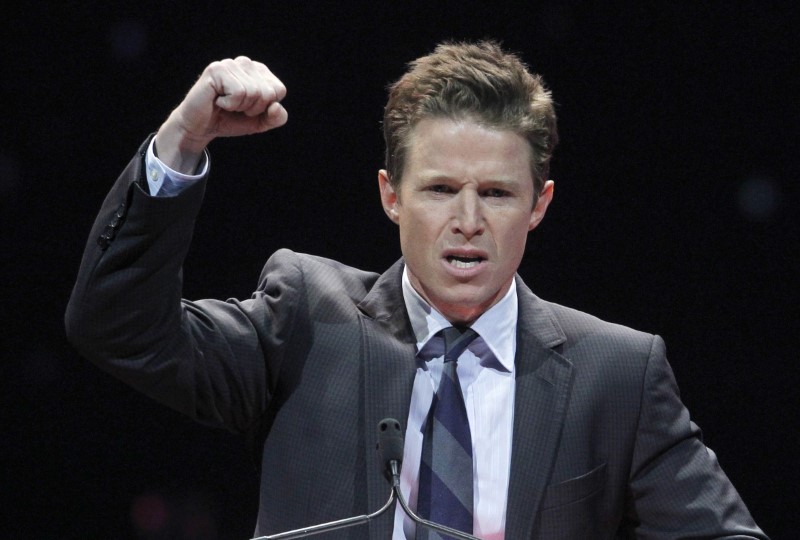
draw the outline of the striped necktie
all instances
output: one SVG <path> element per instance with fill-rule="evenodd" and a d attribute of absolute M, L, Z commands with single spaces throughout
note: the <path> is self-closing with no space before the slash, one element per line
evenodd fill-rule
<path fill-rule="evenodd" d="M 458 358 L 478 334 L 470 328 L 462 329 L 450 327 L 441 331 L 445 341 L 445 354 L 442 374 L 438 389 L 433 399 L 426 423 L 421 457 L 417 511 L 420 516 L 431 521 L 468 533 L 473 532 L 473 471 L 471 435 L 464 401 L 456 369 Z M 417 527 L 416 540 L 436 540 L 448 537 L 422 527 Z"/>

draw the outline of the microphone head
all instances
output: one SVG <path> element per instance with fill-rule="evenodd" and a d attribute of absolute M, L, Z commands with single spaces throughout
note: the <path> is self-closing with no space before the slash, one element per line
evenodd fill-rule
<path fill-rule="evenodd" d="M 378 423 L 378 447 L 388 478 L 391 478 L 391 469 L 390 465 L 392 461 L 396 461 L 398 466 L 398 471 L 403 458 L 404 443 L 402 429 L 399 421 L 392 418 L 385 418 Z"/>

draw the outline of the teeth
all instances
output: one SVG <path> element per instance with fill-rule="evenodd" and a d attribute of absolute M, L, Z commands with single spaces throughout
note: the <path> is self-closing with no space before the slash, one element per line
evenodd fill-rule
<path fill-rule="evenodd" d="M 478 265 L 480 261 L 479 259 L 461 259 L 453 257 L 447 257 L 450 264 L 457 268 L 465 269 L 474 267 Z"/>

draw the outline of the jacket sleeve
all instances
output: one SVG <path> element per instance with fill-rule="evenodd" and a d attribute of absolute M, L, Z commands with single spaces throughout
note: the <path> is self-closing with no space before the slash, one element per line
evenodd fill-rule
<path fill-rule="evenodd" d="M 263 277 L 258 291 L 249 300 L 209 301 L 182 301 L 182 265 L 192 238 L 195 219 L 202 202 L 205 180 L 192 185 L 175 197 L 150 197 L 142 187 L 144 155 L 149 139 L 123 172 L 107 196 L 91 230 L 65 317 L 67 337 L 81 354 L 107 372 L 158 401 L 201 422 L 238 431 L 248 431 L 268 404 L 294 315 L 292 298 L 302 280 L 292 269 Z"/>
<path fill-rule="evenodd" d="M 667 360 L 663 340 L 656 336 L 653 341 L 643 382 L 642 399 L 629 485 L 629 502 L 626 518 L 630 536 L 641 539 L 707 538 L 766 539 L 764 534 L 755 523 L 736 490 L 719 465 L 714 453 L 703 444 L 700 429 L 690 420 L 688 411 L 680 400 L 678 388 Z"/>

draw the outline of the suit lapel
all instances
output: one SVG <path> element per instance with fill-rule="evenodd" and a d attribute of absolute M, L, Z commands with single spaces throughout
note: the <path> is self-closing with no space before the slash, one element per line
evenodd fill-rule
<path fill-rule="evenodd" d="M 551 349 L 565 341 L 565 336 L 548 307 L 540 300 L 517 278 L 519 305 L 518 330 L 516 360 L 516 386 L 511 466 L 506 523 L 506 538 L 531 538 L 544 491 L 548 484 L 555 460 L 572 387 L 572 363 Z"/>
<path fill-rule="evenodd" d="M 358 306 L 361 311 L 362 343 L 362 354 L 364 373 L 364 406 L 367 479 L 369 509 L 374 511 L 385 503 L 391 491 L 390 484 L 383 475 L 384 467 L 376 450 L 378 423 L 385 418 L 397 418 L 405 430 L 416 367 L 415 362 L 415 342 L 403 300 L 401 282 L 403 265 L 401 260 L 380 277 L 364 300 Z M 393 508 L 378 519 L 370 522 L 370 538 L 390 538 L 394 515 Z"/>

